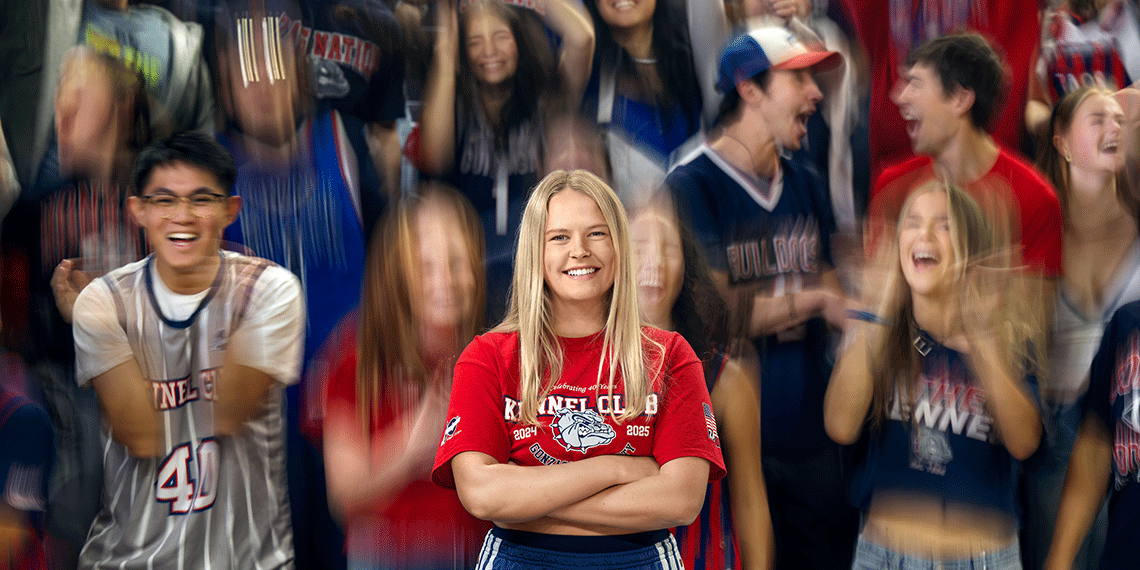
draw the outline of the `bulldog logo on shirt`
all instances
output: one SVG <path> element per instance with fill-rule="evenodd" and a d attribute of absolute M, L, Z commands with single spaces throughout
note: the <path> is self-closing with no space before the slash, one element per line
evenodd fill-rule
<path fill-rule="evenodd" d="M 555 414 L 551 424 L 554 439 L 560 443 L 569 451 L 579 451 L 584 453 L 589 449 L 599 446 L 608 444 L 614 440 L 616 433 L 613 428 L 605 423 L 603 419 L 595 410 L 575 411 L 568 408 L 560 408 Z"/>

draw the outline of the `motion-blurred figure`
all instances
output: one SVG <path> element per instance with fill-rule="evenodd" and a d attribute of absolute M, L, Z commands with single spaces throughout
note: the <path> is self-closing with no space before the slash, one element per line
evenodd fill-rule
<path fill-rule="evenodd" d="M 596 32 L 597 42 L 590 80 L 586 90 L 584 110 L 606 133 L 608 157 L 612 167 L 615 190 L 627 205 L 642 205 L 664 180 L 667 169 L 701 143 L 704 129 L 715 115 L 710 112 L 720 100 L 712 85 L 715 80 L 707 63 L 713 61 L 728 35 L 723 3 L 680 0 L 640 0 L 626 5 L 604 0 L 586 0 Z M 699 16 L 698 25 L 692 26 L 693 16 Z"/>
<path fill-rule="evenodd" d="M 365 261 L 366 233 L 363 224 L 361 196 L 379 191 L 368 183 L 375 180 L 362 130 L 348 128 L 339 111 L 315 105 L 308 89 L 308 65 L 289 38 L 296 16 L 292 2 L 265 2 L 264 9 L 242 10 L 252 3 L 240 0 L 221 13 L 216 25 L 219 96 L 227 127 L 218 139 L 235 155 L 238 170 L 233 192 L 244 200 L 237 222 L 227 228 L 224 238 L 289 269 L 301 280 L 306 310 L 302 383 L 287 390 L 287 446 L 295 550 L 299 567 L 334 568 L 344 565 L 342 552 L 328 545 L 344 542 L 330 515 L 319 443 L 301 437 L 301 422 L 320 401 L 319 380 L 330 366 L 318 352 L 338 323 L 358 306 Z"/>
<path fill-rule="evenodd" d="M 729 305 L 735 334 L 751 340 L 758 355 L 761 387 L 763 468 L 775 538 L 777 567 L 830 569 L 847 565 L 858 519 L 845 500 L 846 453 L 824 434 L 821 403 L 830 373 L 829 327 L 842 328 L 844 299 L 833 263 L 830 239 L 836 229 L 824 182 L 812 166 L 785 153 L 801 148 L 809 118 L 823 97 L 812 74 L 838 64 L 839 53 L 808 48 L 783 27 L 768 26 L 739 35 L 728 44 L 720 60 L 718 87 L 725 95 L 718 114 L 719 133 L 670 173 L 665 183 L 677 203 L 676 213 L 690 226 Z"/>
<path fill-rule="evenodd" d="M 861 309 L 850 309 L 844 347 L 827 390 L 823 411 L 828 434 L 842 445 L 866 440 L 865 454 L 853 479 L 852 498 L 866 514 L 852 568 L 860 570 L 909 567 L 1021 568 L 1017 536 L 1019 525 L 1017 465 L 1037 449 L 1042 430 L 1036 383 L 1040 339 L 1025 312 L 1034 297 L 1017 287 L 1016 257 L 1001 232 L 992 232 L 981 208 L 966 192 L 933 181 L 912 191 L 890 237 L 884 236 L 871 269 L 865 272 Z"/>
<path fill-rule="evenodd" d="M 688 230 L 679 223 L 668 203 L 649 205 L 631 219 L 631 237 L 638 265 L 637 280 L 640 309 L 644 319 L 656 327 L 678 332 L 688 341 L 702 362 L 721 441 L 728 475 L 721 481 L 709 484 L 701 514 L 691 525 L 674 529 L 686 567 L 719 570 L 734 568 L 770 568 L 774 564 L 775 546 L 761 461 L 759 397 L 755 363 L 730 355 L 738 342 L 729 338 L 727 306 L 719 293 L 697 244 Z"/>
<path fill-rule="evenodd" d="M 1126 155 L 1124 113 L 1113 92 L 1093 85 L 1074 90 L 1060 100 L 1049 124 L 1044 126 L 1048 144 L 1040 149 L 1037 165 L 1056 189 L 1065 215 L 1064 240 L 1065 273 L 1058 285 L 1053 336 L 1049 348 L 1050 375 L 1041 383 L 1043 400 L 1048 412 L 1043 450 L 1026 467 L 1026 501 L 1022 545 L 1024 565 L 1031 570 L 1043 567 L 1056 519 L 1058 503 L 1080 421 L 1079 401 L 1088 388 L 1089 368 L 1109 319 L 1121 305 L 1140 299 L 1140 240 L 1137 226 L 1140 201 L 1124 176 Z M 1105 518 L 1100 516 L 1088 543 L 1076 559 L 1078 568 L 1096 568 L 1103 545 Z"/>
<path fill-rule="evenodd" d="M 337 348 L 344 359 L 329 380 L 324 428 L 324 448 L 330 503 L 346 529 L 349 568 L 461 569 L 473 567 L 484 534 L 490 526 L 468 515 L 453 491 L 443 489 L 430 482 L 430 469 L 443 433 L 453 367 L 458 354 L 482 327 L 485 288 L 482 263 L 482 227 L 476 212 L 456 190 L 441 186 L 426 186 L 419 196 L 406 198 L 392 210 L 373 239 L 366 271 L 358 329 L 346 335 Z"/>
<path fill-rule="evenodd" d="M 55 104 L 55 138 L 58 142 L 61 172 L 68 182 L 36 200 L 25 200 L 17 224 L 36 233 L 25 236 L 31 262 L 28 283 L 30 341 L 23 352 L 41 386 L 57 432 L 57 466 L 51 486 L 47 520 L 49 530 L 58 540 L 51 554 L 56 564 L 71 568 L 98 508 L 102 474 L 97 405 L 93 392 L 77 388 L 74 377 L 75 354 L 70 323 L 75 298 L 87 283 L 110 269 L 143 258 L 147 247 L 137 225 L 131 220 L 126 205 L 130 190 L 130 167 L 137 153 L 151 141 L 154 133 L 153 102 L 146 89 L 144 78 L 118 58 L 84 47 L 74 47 L 65 58 Z"/>
<path fill-rule="evenodd" d="M 907 57 L 902 76 L 905 82 L 896 95 L 897 111 L 906 122 L 909 139 L 916 157 L 886 168 L 878 178 L 868 215 L 871 248 L 881 231 L 889 235 L 910 192 L 935 178 L 967 190 L 985 212 L 988 221 L 995 229 L 1007 228 L 1013 245 L 1020 248 L 1026 276 L 1041 280 L 1042 306 L 1052 307 L 1055 280 L 1063 274 L 1061 209 L 1053 189 L 1030 164 L 997 142 L 987 130 L 1008 87 L 1003 60 L 984 36 L 970 32 L 935 38 L 915 48 Z M 1051 315 L 1051 308 L 1033 312 L 1033 316 Z"/>
<path fill-rule="evenodd" d="M 903 73 L 912 50 L 922 44 L 946 35 L 972 30 L 992 39 L 1008 64 L 1008 82 L 1002 98 L 1007 104 L 993 109 L 993 124 L 979 124 L 978 128 L 989 129 L 998 145 L 1011 153 L 1021 149 L 1024 106 L 1027 98 L 1028 76 L 1032 67 L 1040 29 L 1037 7 L 1039 2 L 1022 3 L 1005 0 L 840 0 L 847 21 L 851 23 L 853 34 L 862 45 L 870 67 L 869 146 L 871 181 L 875 182 L 887 166 L 922 153 L 908 144 L 908 121 L 898 114 L 893 99 L 896 92 L 907 79 Z M 987 97 L 979 94 L 979 101 Z"/>
<path fill-rule="evenodd" d="M 488 322 L 498 321 L 505 313 L 514 255 L 515 238 L 527 195 L 537 182 L 543 134 L 548 118 L 567 109 L 577 109 L 589 72 L 595 37 L 587 12 L 572 0 L 546 0 L 530 3 L 541 7 L 546 25 L 562 39 L 559 53 L 554 54 L 537 12 L 499 0 L 479 0 L 457 7 L 453 0 L 437 3 L 438 31 L 422 109 L 420 158 L 426 174 L 444 178 L 471 200 L 483 221 L 488 265 Z"/>

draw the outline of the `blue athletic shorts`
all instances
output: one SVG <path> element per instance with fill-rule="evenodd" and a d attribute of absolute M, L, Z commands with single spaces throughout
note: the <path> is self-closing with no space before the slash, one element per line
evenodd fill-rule
<path fill-rule="evenodd" d="M 683 570 L 683 564 L 673 535 L 667 530 L 612 536 L 581 536 L 551 535 L 504 529 L 495 526 L 486 536 L 479 558 L 477 570 L 538 570 L 542 569 L 567 570 L 600 569 L 625 570 Z"/>

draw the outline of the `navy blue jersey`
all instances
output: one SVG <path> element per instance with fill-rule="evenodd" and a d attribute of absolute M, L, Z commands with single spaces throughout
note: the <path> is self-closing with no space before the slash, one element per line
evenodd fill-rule
<path fill-rule="evenodd" d="M 1115 312 L 1104 333 L 1099 350 L 1091 365 L 1089 389 L 1082 401 L 1082 412 L 1093 414 L 1103 422 L 1113 437 L 1113 484 L 1109 508 L 1109 521 L 1105 547 L 1101 562 L 1101 569 L 1134 568 L 1137 562 L 1135 549 L 1140 540 L 1140 487 L 1136 484 L 1140 479 L 1140 302 L 1131 302 Z"/>
<path fill-rule="evenodd" d="M 734 291 L 780 297 L 819 285 L 821 274 L 833 265 L 829 244 L 835 225 L 825 184 L 814 169 L 781 157 L 778 174 L 770 181 L 758 181 L 744 174 L 705 144 L 668 175 L 666 185 L 676 202 L 679 215 L 690 228 L 714 271 L 725 272 Z M 831 366 L 827 346 L 827 327 L 822 319 L 813 319 L 798 329 L 754 339 L 761 365 L 762 438 L 765 452 L 799 452 L 820 447 L 828 441 L 823 429 L 822 400 Z"/>
<path fill-rule="evenodd" d="M 919 330 L 920 337 L 929 351 L 922 359 L 922 372 L 907 403 L 896 397 L 882 434 L 869 434 L 869 446 L 865 459 L 856 471 L 853 486 L 853 503 L 864 510 L 869 507 L 874 493 L 878 491 L 898 491 L 938 497 L 952 503 L 973 505 L 1005 512 L 1012 518 L 1017 517 L 1016 476 L 1018 464 L 998 438 L 993 419 L 986 407 L 987 394 L 973 376 L 962 354 L 939 344 Z M 1026 375 L 1023 379 L 1037 399 L 1037 381 L 1035 375 Z"/>
<path fill-rule="evenodd" d="M 497 146 L 494 132 L 480 113 L 471 113 L 461 102 L 456 107 L 456 141 L 453 169 L 445 180 L 469 199 L 481 218 L 484 231 L 487 279 L 486 323 L 497 323 L 506 314 L 509 290 L 512 279 L 518 229 L 531 190 L 538 182 L 539 159 L 542 153 L 542 124 L 538 118 L 511 127 L 505 138 L 505 149 Z"/>
<path fill-rule="evenodd" d="M 301 3 L 304 14 L 301 23 L 283 16 L 281 32 L 288 34 L 305 56 L 309 65 L 311 91 L 317 100 L 344 114 L 355 117 L 366 123 L 390 121 L 403 117 L 405 113 L 403 87 L 405 70 L 400 29 L 393 12 L 381 0 L 306 0 Z"/>

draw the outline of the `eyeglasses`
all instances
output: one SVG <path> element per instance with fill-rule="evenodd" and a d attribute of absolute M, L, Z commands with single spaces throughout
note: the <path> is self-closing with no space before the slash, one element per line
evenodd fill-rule
<path fill-rule="evenodd" d="M 190 203 L 190 211 L 199 218 L 210 218 L 218 213 L 218 206 L 226 200 L 227 196 L 214 193 L 197 193 L 190 196 L 177 196 L 169 194 L 155 194 L 142 196 L 141 199 L 148 204 L 164 219 L 172 217 L 175 213 L 180 203 L 184 201 Z"/>

